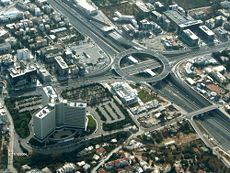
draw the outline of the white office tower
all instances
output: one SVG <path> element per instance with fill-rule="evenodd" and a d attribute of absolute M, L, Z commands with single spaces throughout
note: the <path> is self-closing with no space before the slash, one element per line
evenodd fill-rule
<path fill-rule="evenodd" d="M 41 92 L 42 98 L 42 103 L 43 105 L 47 105 L 49 103 L 55 103 L 57 101 L 58 97 L 53 87 L 51 86 L 46 86 L 45 88 L 44 86 Z"/>
<path fill-rule="evenodd" d="M 50 104 L 42 109 L 33 116 L 33 120 L 34 132 L 35 135 L 38 139 L 43 140 L 45 138 L 54 131 L 56 127 L 55 120 L 55 113 L 54 104 Z"/>
<path fill-rule="evenodd" d="M 56 129 L 59 129 L 64 127 L 67 128 L 73 128 L 85 130 L 86 128 L 86 113 L 87 105 L 86 103 L 68 102 L 66 101 L 68 100 L 63 100 L 62 102 L 58 103 L 51 103 L 33 116 L 33 120 L 34 132 L 36 138 L 42 141 L 50 134 Z"/>
<path fill-rule="evenodd" d="M 55 107 L 56 113 L 56 123 L 57 127 L 61 127 L 63 126 L 68 127 L 72 127 L 76 128 L 85 129 L 86 117 L 86 110 L 87 106 L 86 103 L 68 102 L 66 101 L 68 100 L 64 100 L 60 103 L 57 103 Z"/>

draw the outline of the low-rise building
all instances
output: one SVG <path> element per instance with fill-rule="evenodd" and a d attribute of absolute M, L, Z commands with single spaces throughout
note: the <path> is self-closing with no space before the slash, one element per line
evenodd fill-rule
<path fill-rule="evenodd" d="M 133 104 L 138 102 L 138 96 L 137 91 L 129 86 L 129 84 L 121 82 L 117 82 L 112 84 L 112 90 L 124 104 L 129 105 Z"/>
<path fill-rule="evenodd" d="M 129 164 L 129 162 L 127 158 L 123 158 L 115 160 L 109 162 L 105 164 L 105 168 L 108 169 L 118 168 L 126 166 L 130 165 Z"/>
<path fill-rule="evenodd" d="M 0 28 L 0 39 L 5 39 L 9 37 L 9 35 L 8 31 L 4 30 L 6 29 Z"/>
<path fill-rule="evenodd" d="M 213 71 L 212 70 L 211 75 L 215 80 L 221 84 L 225 84 L 227 81 L 226 77 L 219 72 Z"/>
<path fill-rule="evenodd" d="M 76 165 L 75 165 L 72 163 L 66 163 L 64 166 L 56 170 L 56 173 L 72 173 L 76 171 Z"/>
<path fill-rule="evenodd" d="M 217 28 L 215 31 L 215 32 L 219 39 L 226 41 L 228 40 L 228 35 L 229 35 L 227 31 L 221 28 Z"/>
<path fill-rule="evenodd" d="M 116 10 L 115 15 L 117 17 L 113 18 L 115 22 L 126 22 L 130 23 L 136 28 L 138 28 L 139 27 L 136 20 L 134 16 L 130 15 L 123 15 L 119 12 L 117 11 Z"/>
<path fill-rule="evenodd" d="M 187 62 L 184 69 L 187 75 L 190 76 L 194 76 L 195 74 L 195 73 L 193 69 L 193 64 L 189 62 Z"/>

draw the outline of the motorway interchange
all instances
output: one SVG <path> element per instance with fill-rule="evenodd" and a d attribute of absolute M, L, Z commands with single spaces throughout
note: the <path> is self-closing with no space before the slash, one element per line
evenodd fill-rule
<path fill-rule="evenodd" d="M 113 41 L 108 37 L 105 36 L 99 28 L 92 24 L 85 15 L 75 7 L 71 5 L 71 1 L 49 0 L 49 2 L 53 7 L 64 15 L 68 17 L 70 21 L 79 31 L 88 36 L 98 44 L 107 54 L 111 58 L 111 62 L 109 66 L 102 70 L 92 76 L 89 75 L 88 79 L 92 82 L 97 82 L 102 81 L 111 80 L 111 75 L 107 75 L 109 70 L 113 69 L 121 77 L 120 79 L 129 81 L 131 80 L 137 83 L 141 83 L 149 86 L 156 92 L 165 97 L 173 103 L 179 106 L 189 113 L 207 107 L 211 105 L 211 103 L 197 93 L 195 95 L 193 90 L 187 86 L 184 85 L 183 82 L 173 79 L 174 74 L 171 71 L 172 66 L 184 59 L 188 59 L 195 56 L 207 54 L 217 50 L 225 49 L 227 46 L 227 44 L 223 45 L 220 44 L 210 48 L 208 47 L 202 47 L 194 51 L 187 52 L 185 51 L 174 52 L 168 55 L 166 52 L 156 52 L 141 48 L 133 48 L 127 43 L 126 49 L 123 45 Z M 159 76 L 148 79 L 135 77 L 127 75 L 126 70 L 122 70 L 120 63 L 122 58 L 133 53 L 147 53 L 159 58 L 159 59 L 163 65 L 163 72 Z M 229 150 L 229 146 L 227 144 L 229 141 L 229 135 L 230 133 L 228 129 L 226 129 L 228 125 L 227 122 L 223 124 L 223 119 L 229 121 L 229 119 L 224 116 L 220 111 L 217 117 L 215 112 L 212 111 L 205 116 L 209 117 L 206 121 L 200 122 L 216 140 L 224 149 Z M 147 63 L 143 63 L 143 67 L 144 69 Z M 161 53 L 165 54 L 167 57 L 166 59 Z M 211 125 L 215 127 L 210 129 Z M 132 48 L 127 50 L 127 47 Z M 217 124 L 222 124 L 221 126 Z"/>
<path fill-rule="evenodd" d="M 74 6 L 72 6 L 70 1 L 52 0 L 47 1 L 59 12 L 69 18 L 71 24 L 84 35 L 89 37 L 109 56 L 111 61 L 109 65 L 95 73 L 89 74 L 83 79 L 71 79 L 66 85 L 52 84 L 58 90 L 62 90 L 76 86 L 76 83 L 83 85 L 94 83 L 117 81 L 130 81 L 147 86 L 157 93 L 169 100 L 170 102 L 179 106 L 188 113 L 196 112 L 201 110 L 200 114 L 204 114 L 207 118 L 197 121 L 208 133 L 216 142 L 219 146 L 229 152 L 230 132 L 229 128 L 230 122 L 229 118 L 224 115 L 216 106 L 210 112 L 204 109 L 213 105 L 207 100 L 177 78 L 172 70 L 173 66 L 181 61 L 195 56 L 207 54 L 217 50 L 222 50 L 228 47 L 228 44 L 222 45 L 220 44 L 210 48 L 208 47 L 204 47 L 191 52 L 181 51 L 171 53 L 163 52 L 156 52 L 153 50 L 144 49 L 141 47 L 137 49 L 136 44 L 134 48 L 129 43 L 125 46 L 116 42 L 105 36 L 101 30 L 91 23 L 86 16 Z M 149 78 L 141 77 L 135 77 L 127 74 L 132 72 L 133 69 L 122 69 L 120 63 L 123 58 L 134 53 L 138 53 L 149 54 L 158 59 L 163 68 L 163 71 L 155 77 Z M 177 119 L 166 123 L 166 125 L 177 121 L 181 119 L 186 118 L 194 123 L 194 116 L 185 116 L 183 115 Z M 141 132 L 152 131 L 162 126 L 157 126 L 146 130 L 140 128 Z M 137 69 L 146 69 L 147 63 L 137 65 Z M 204 138 L 202 133 L 198 133 L 200 137 L 205 143 L 209 143 L 207 138 Z M 151 65 L 155 65 L 155 63 L 151 61 Z M 13 162 L 11 158 L 9 162 Z"/>

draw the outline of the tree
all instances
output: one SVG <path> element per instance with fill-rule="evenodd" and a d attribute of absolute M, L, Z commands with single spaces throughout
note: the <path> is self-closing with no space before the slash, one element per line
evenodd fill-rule
<path fill-rule="evenodd" d="M 212 5 L 213 6 L 211 6 L 214 12 L 221 8 L 221 5 L 219 0 L 215 0 Z"/>
<path fill-rule="evenodd" d="M 170 5 L 174 2 L 171 0 L 166 0 L 165 5 L 168 10 L 169 5 Z"/>

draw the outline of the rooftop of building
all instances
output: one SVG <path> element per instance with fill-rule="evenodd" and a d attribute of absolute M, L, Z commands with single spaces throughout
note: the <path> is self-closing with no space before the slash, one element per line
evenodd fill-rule
<path fill-rule="evenodd" d="M 202 25 L 198 27 L 208 35 L 210 36 L 214 36 L 215 35 L 213 31 L 211 30 L 206 26 L 204 25 Z"/>
<path fill-rule="evenodd" d="M 54 111 L 54 104 L 50 104 L 44 107 L 39 111 L 35 114 L 35 117 L 42 119 L 48 115 L 53 109 Z"/>
<path fill-rule="evenodd" d="M 68 65 L 67 64 L 61 56 L 56 56 L 58 57 L 55 57 L 56 62 L 57 62 L 61 69 L 68 69 Z"/>
<path fill-rule="evenodd" d="M 83 8 L 89 11 L 96 11 L 97 9 L 91 4 L 85 0 L 76 0 L 76 3 Z"/>
<path fill-rule="evenodd" d="M 87 103 L 81 102 L 77 102 L 69 101 L 65 99 L 64 99 L 59 102 L 67 105 L 68 105 L 72 107 L 85 108 L 87 107 Z"/>
<path fill-rule="evenodd" d="M 116 82 L 112 84 L 112 87 L 115 92 L 121 97 L 127 100 L 132 99 L 137 95 L 135 90 L 129 86 L 129 84 L 121 82 Z"/>
<path fill-rule="evenodd" d="M 194 25 L 200 24 L 203 22 L 200 20 L 196 20 L 194 19 L 190 16 L 185 14 L 181 14 L 179 11 L 175 10 L 169 10 L 163 13 L 168 17 L 166 18 L 168 18 L 175 23 L 177 23 L 175 24 L 182 28 L 187 27 Z"/>
<path fill-rule="evenodd" d="M 57 97 L 57 95 L 53 87 L 51 86 L 45 86 L 47 87 L 43 87 L 43 90 L 48 97 Z"/>
<path fill-rule="evenodd" d="M 53 110 L 55 109 L 55 105 L 59 103 L 50 103 L 44 107 L 36 113 L 35 113 L 34 117 L 35 116 L 38 118 L 42 119 L 47 115 Z M 61 100 L 60 102 L 61 104 L 65 104 L 71 107 L 82 108 L 86 108 L 87 106 L 87 104 L 82 102 L 73 102 L 65 100 Z"/>
<path fill-rule="evenodd" d="M 24 75 L 28 73 L 34 72 L 38 69 L 36 67 L 32 66 L 28 66 L 24 69 L 21 68 L 21 66 L 15 66 L 15 67 L 10 69 L 9 72 L 10 72 L 10 76 L 13 78 L 18 77 Z"/>
<path fill-rule="evenodd" d="M 1 55 L 0 58 L 0 62 L 5 61 L 14 61 L 14 58 L 12 54 L 3 54 L 5 55 Z"/>
<path fill-rule="evenodd" d="M 217 28 L 216 31 L 221 34 L 228 34 L 228 32 L 222 28 Z"/>
<path fill-rule="evenodd" d="M 194 34 L 190 29 L 187 29 L 183 31 L 185 34 L 189 36 L 192 40 L 196 40 L 200 38 L 196 37 L 198 36 Z"/>
<path fill-rule="evenodd" d="M 1 29 L 0 32 L 0 37 L 3 35 L 7 34 L 9 32 L 5 30 L 6 29 L 0 28 Z"/>

